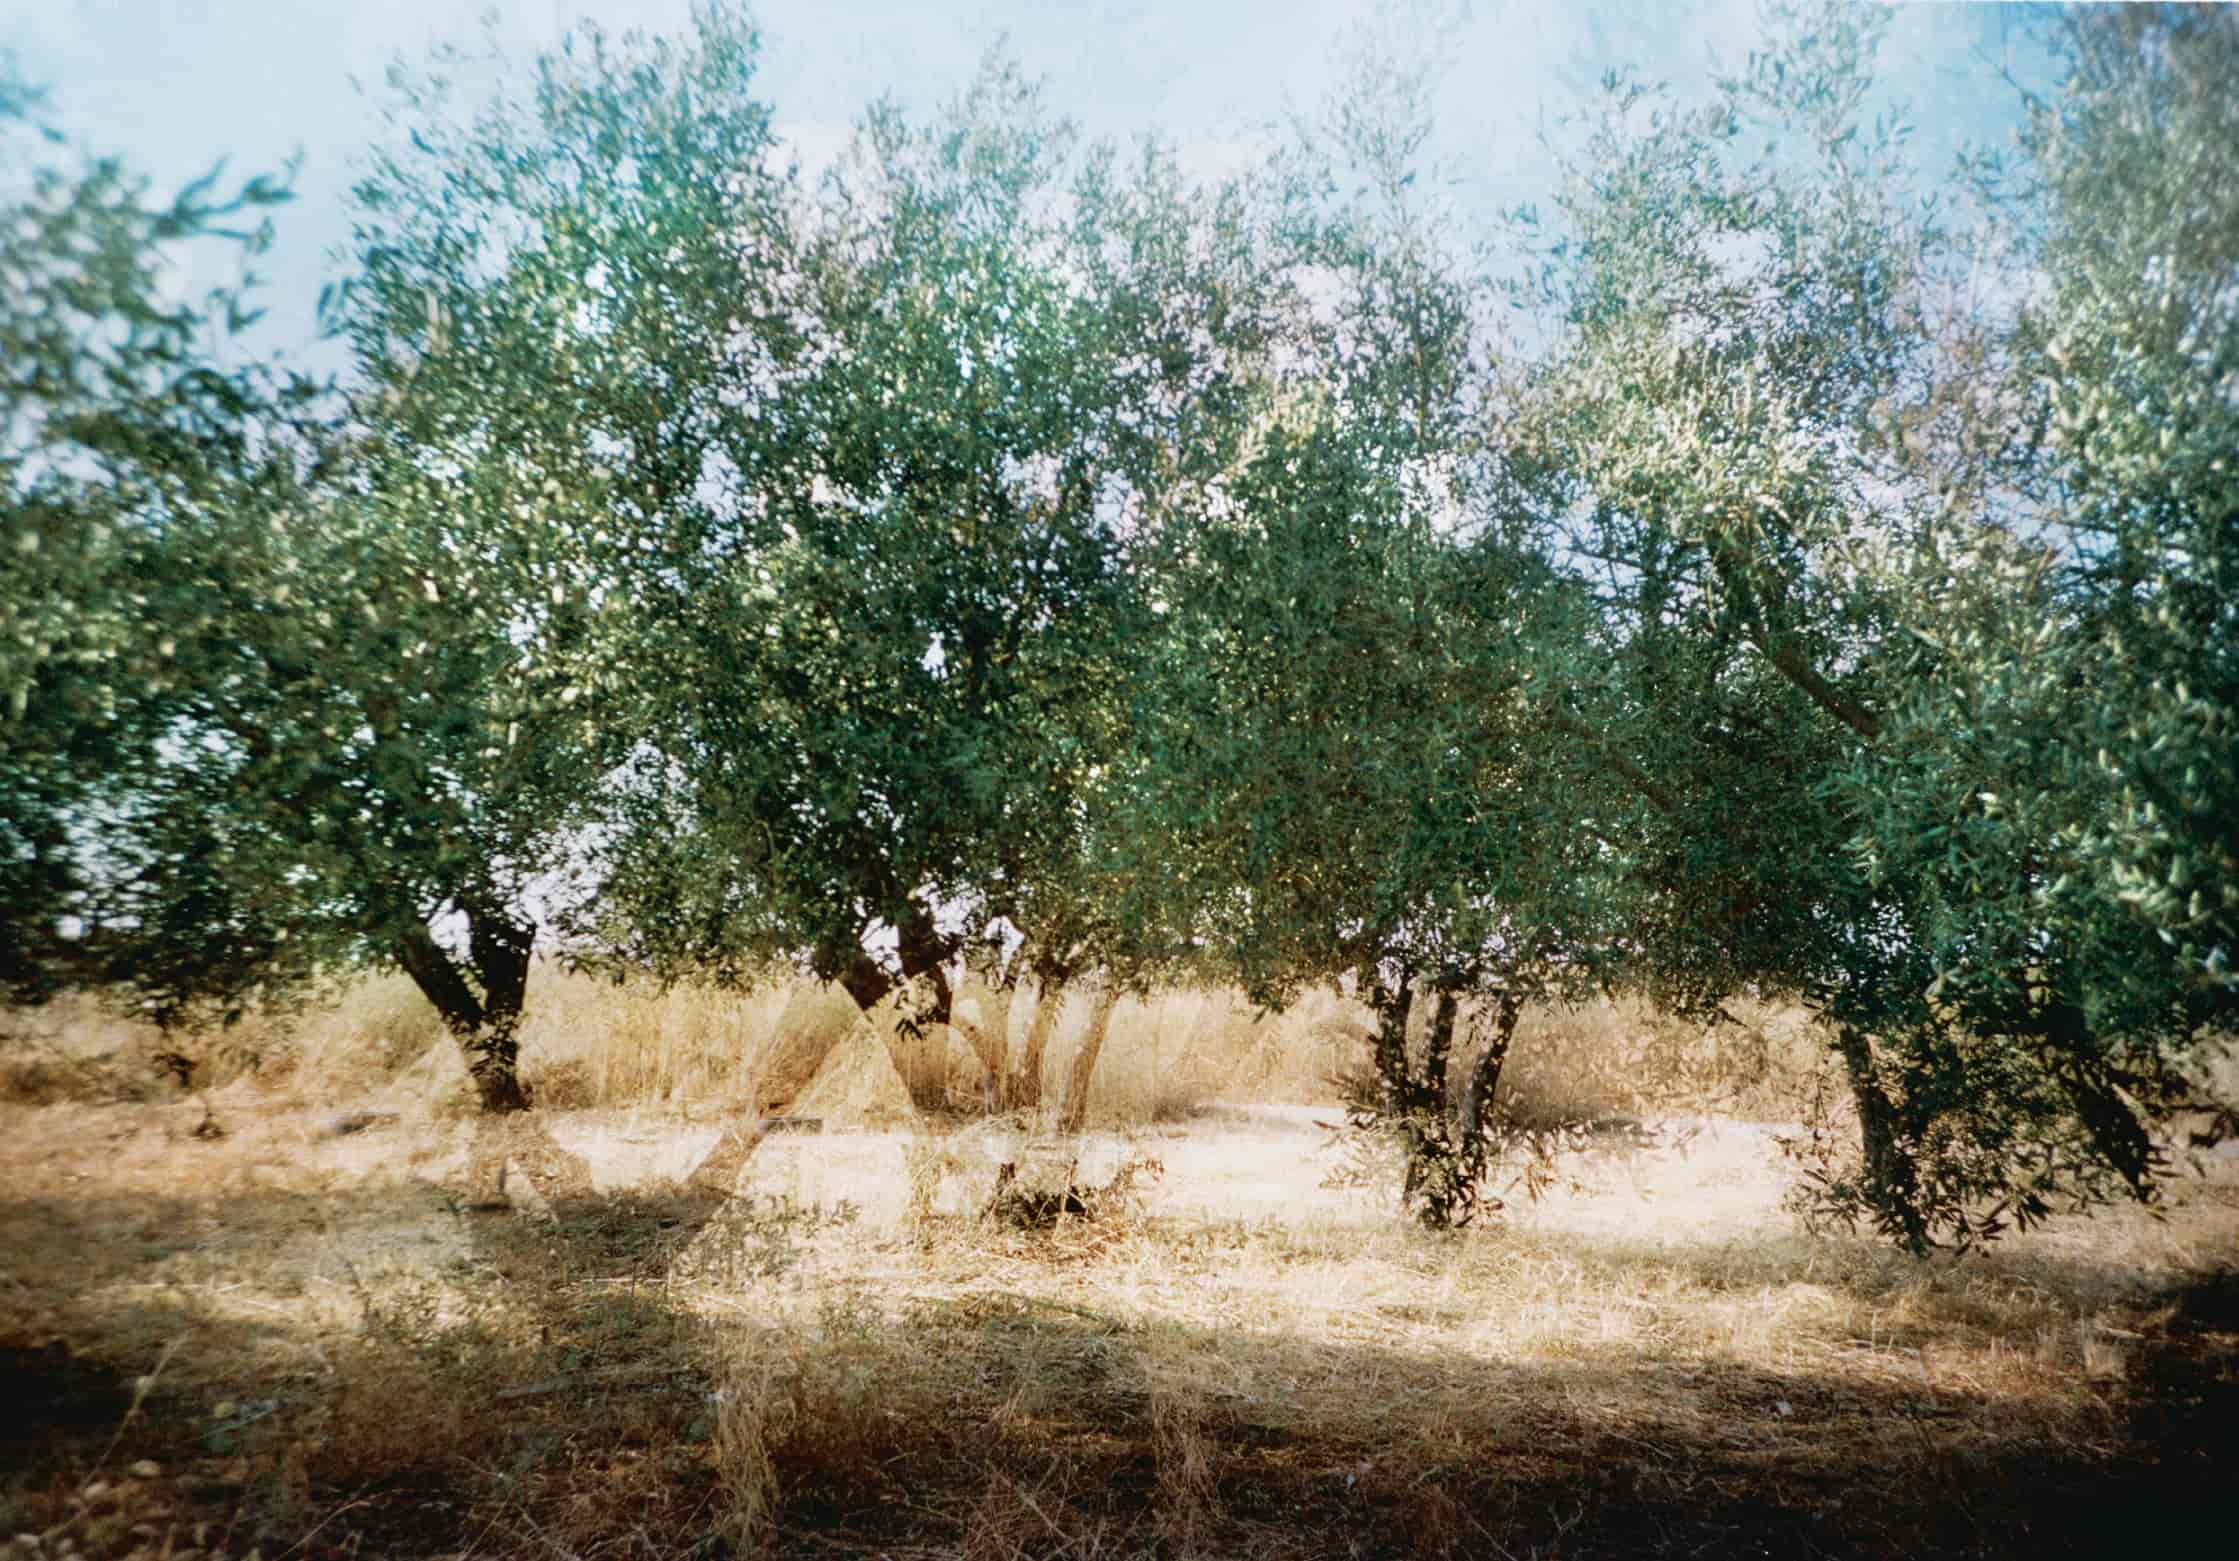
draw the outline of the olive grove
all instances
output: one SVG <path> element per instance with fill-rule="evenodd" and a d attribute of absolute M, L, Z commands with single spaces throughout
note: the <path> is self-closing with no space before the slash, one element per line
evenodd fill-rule
<path fill-rule="evenodd" d="M 404 969 L 466 1047 L 485 1108 L 520 1107 L 516 1032 L 536 947 L 612 970 L 743 983 L 788 968 L 971 1041 L 996 1108 L 1035 1108 L 1058 1003 L 1182 980 L 1232 983 L 1267 1005 L 1337 983 L 1378 1021 L 1357 1115 L 1402 1138 L 1409 1208 L 1433 1226 L 1469 1220 L 1492 1156 L 1503 1065 L 1522 1008 L 1621 989 L 1706 1017 L 1740 994 L 1797 998 L 1822 1020 L 1858 1125 L 1806 1168 L 1811 1207 L 1913 1247 L 1981 1241 L 2065 1206 L 2155 1195 L 2176 1116 L 2206 1106 L 2200 1066 L 2239 1008 L 2239 393 L 2239 27 L 2226 12 L 2141 7 L 2040 19 L 2062 79 L 2024 102 L 2020 143 L 1926 170 L 1875 74 L 1876 12 L 1781 8 L 1748 61 L 1692 100 L 1619 72 L 1563 141 L 1558 195 L 1474 240 L 1436 175 L 1426 74 L 1367 46 L 1352 89 L 1231 178 L 1194 180 L 1163 143 L 1090 144 L 999 61 L 938 112 L 871 106 L 844 157 L 814 179 L 785 162 L 758 91 L 752 22 L 713 6 L 673 40 L 582 33 L 478 103 L 400 66 L 328 314 L 352 361 L 331 387 L 200 353 L 204 319 L 245 316 L 242 292 L 167 311 L 152 278 L 165 249 L 285 195 L 273 181 L 156 206 L 110 163 L 59 173 L 35 162 L 35 94 L 0 79 L 7 198 L 0 665 L 0 974 L 25 998 L 76 981 L 223 1013 L 356 962 Z M 782 1111 L 824 1063 L 832 1035 L 785 1036 L 752 1106 Z M 1078 1129 L 1093 1032 L 1060 1115 Z"/>

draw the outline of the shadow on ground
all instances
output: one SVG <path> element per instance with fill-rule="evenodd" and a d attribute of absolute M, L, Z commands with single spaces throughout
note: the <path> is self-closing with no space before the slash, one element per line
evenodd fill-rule
<path fill-rule="evenodd" d="M 2215 1273 L 2161 1297 L 2099 1424 L 2067 1437 L 1965 1385 L 1706 1364 L 1635 1349 L 1503 1364 L 1099 1311 L 1001 1287 L 880 1307 L 859 1296 L 777 1316 L 709 1315 L 674 1278 L 685 1255 L 753 1280 L 784 1274 L 826 1214 L 728 1197 L 753 1135 L 729 1134 L 692 1179 L 647 1193 L 600 1194 L 529 1122 L 509 1144 L 488 1143 L 541 1191 L 538 1213 L 477 1208 L 493 1200 L 403 1184 L 313 1196 L 262 1190 L 205 1198 L 1 1197 L 0 1529 L 70 1537 L 82 1553 L 149 1556 L 728 1555 L 758 1543 L 780 1556 L 2086 1556 L 2132 1547 L 2142 1533 L 2226 1532 L 2239 1405 L 2239 1273 Z M 303 1242 L 418 1224 L 437 1231 L 440 1284 L 346 1260 L 342 1277 L 290 1276 Z M 1357 1405 L 1283 1392 L 1281 1383 L 1357 1383 Z M 1460 1371 L 1471 1391 L 1430 1408 L 1416 1386 Z M 224 1279 L 262 1261 L 255 1295 Z M 2109 1288 L 2125 1279 L 2079 1271 L 2065 1281 Z M 963 1221 L 943 1239 L 981 1240 Z"/>

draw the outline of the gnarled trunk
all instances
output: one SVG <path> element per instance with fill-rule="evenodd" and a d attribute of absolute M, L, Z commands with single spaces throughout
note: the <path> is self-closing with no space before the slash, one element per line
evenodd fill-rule
<path fill-rule="evenodd" d="M 954 952 L 954 941 L 941 937 L 929 910 L 913 901 L 910 915 L 897 929 L 897 948 L 905 1006 L 888 1038 L 896 1067 L 919 1112 L 940 1111 L 948 1106 L 948 1031 L 953 1026 L 954 994 L 945 964 Z"/>
<path fill-rule="evenodd" d="M 1485 1115 L 1493 1104 L 1521 1011 L 1521 1000 L 1515 992 L 1505 989 L 1498 995 L 1493 1032 L 1486 1049 L 1473 1068 L 1462 1098 L 1460 1116 L 1461 1133 L 1465 1142 L 1477 1140 L 1484 1129 Z"/>
<path fill-rule="evenodd" d="M 399 963 L 433 1005 L 463 1050 L 484 1113 L 524 1111 L 531 1102 L 518 1077 L 519 1032 L 534 941 L 534 929 L 484 903 L 465 906 L 469 929 L 468 958 L 472 979 L 453 957 L 445 953 L 424 926 L 413 926 L 399 937 L 395 953 Z"/>
<path fill-rule="evenodd" d="M 1457 1105 L 1448 1087 L 1462 988 L 1451 978 L 1433 982 L 1434 1001 L 1419 1065 L 1410 1055 L 1407 1035 L 1417 993 L 1414 972 L 1403 969 L 1395 986 L 1373 982 L 1368 1000 L 1379 1021 L 1373 1049 L 1380 1093 L 1372 1100 L 1355 1100 L 1347 1109 L 1354 1127 L 1395 1132 L 1407 1157 L 1401 1198 L 1426 1226 L 1442 1229 L 1466 1225 L 1478 1209 L 1481 1186 L 1491 1153 L 1482 1122 L 1508 1054 L 1521 1006 L 1517 993 L 1505 988 L 1498 995 L 1491 1041 L 1476 1065 Z"/>
<path fill-rule="evenodd" d="M 836 982 L 866 1018 L 901 985 L 917 980 L 927 984 L 927 1001 L 910 1016 L 912 1027 L 925 1032 L 951 1023 L 955 999 L 944 967 L 953 947 L 939 932 L 929 911 L 912 901 L 908 918 L 897 930 L 898 974 L 857 948 L 840 964 Z M 762 1115 L 784 1115 L 807 1088 L 847 1032 L 842 1028 L 783 1021 L 777 1047 L 763 1067 L 756 1085 L 756 1107 Z M 902 1054 L 903 1038 L 889 1035 L 889 1046 L 896 1066 L 920 1111 L 937 1104 Z"/>

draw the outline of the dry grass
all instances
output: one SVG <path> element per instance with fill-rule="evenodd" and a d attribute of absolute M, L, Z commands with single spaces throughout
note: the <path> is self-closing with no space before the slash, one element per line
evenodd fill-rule
<path fill-rule="evenodd" d="M 1240 1106 L 1064 1148 L 1084 1184 L 1153 1154 L 1167 1174 L 1100 1217 L 1036 1233 L 981 1217 L 998 1165 L 1052 1151 L 1015 1126 L 770 1138 L 748 1162 L 734 1199 L 703 1198 L 684 1179 L 715 1131 L 620 1110 L 547 1115 L 551 1152 L 580 1159 L 599 1190 L 480 1215 L 460 1200 L 468 1127 L 428 1114 L 329 1139 L 291 1115 L 220 1106 L 227 1137 L 196 1139 L 194 1104 L 0 1107 L 0 1392 L 29 1409 L 9 1429 L 0 1527 L 113 1555 L 887 1555 L 923 1557 L 2086 1553 L 2144 1507 L 2207 1512 L 2239 1382 L 2239 1297 L 2225 1268 L 2239 1240 L 2239 1164 L 2218 1160 L 2161 1222 L 2133 1212 L 2066 1224 L 1969 1260 L 1915 1263 L 1861 1242 L 1809 1240 L 1786 1225 L 1767 1131 L 1726 1121 L 1644 1153 L 1580 1157 L 1565 1190 L 1468 1236 L 1434 1239 L 1396 1225 L 1371 1194 L 1321 1186 L 1331 1156 L 1311 1110 Z"/>
<path fill-rule="evenodd" d="M 1225 994 L 1175 993 L 1118 1012 L 1084 1140 L 1050 1141 L 1038 1121 L 958 1119 L 763 1140 L 727 1190 L 693 1181 L 775 1028 L 830 1013 L 823 993 L 654 993 L 543 979 L 525 1053 L 547 1103 L 510 1156 L 511 1210 L 477 1213 L 468 1196 L 494 1143 L 454 1113 L 463 1090 L 447 1043 L 401 987 L 375 983 L 270 1032 L 273 1053 L 194 1100 L 131 1074 L 134 1036 L 79 1012 L 52 1039 L 92 1071 L 57 1063 L 0 1112 L 0 1526 L 0 1555 L 271 1556 L 1510 1556 L 2099 1554 L 2147 1518 L 2172 1530 L 2219 1514 L 2239 1396 L 2239 1159 L 2177 1184 L 2163 1220 L 2135 1210 L 2055 1226 L 1970 1259 L 1913 1262 L 1863 1242 L 1806 1238 L 1784 1213 L 1774 1122 L 1797 1113 L 1817 1063 L 1809 1034 L 1779 1012 L 1706 1038 L 1615 1009 L 1534 1018 L 1510 1081 L 1536 1110 L 1659 1118 L 1652 1148 L 1615 1136 L 1565 1160 L 1556 1191 L 1464 1236 L 1435 1239 L 1395 1222 L 1382 1191 L 1339 1186 L 1326 1106 L 1326 1075 L 1357 1057 L 1364 1016 L 1333 997 L 1260 1019 Z M 1056 1186 L 1100 1187 L 1151 1159 L 1164 1177 L 1041 1231 L 986 1216 L 1001 1165 Z M 818 1084 L 834 1127 L 888 1110 L 900 1088 L 884 1045 L 862 1033 Z M 344 1136 L 328 1131 L 333 1108 L 374 1100 L 393 1113 Z M 1071 1015 L 1049 1067 L 1061 1079 L 1082 1016 Z"/>
<path fill-rule="evenodd" d="M 872 1033 L 837 989 L 796 982 L 746 992 L 609 982 L 545 967 L 533 980 L 522 1032 L 523 1074 L 548 1109 L 634 1109 L 695 1117 L 740 1109 L 778 1036 L 808 1028 L 848 1036 L 817 1100 L 849 1125 L 899 1126 L 911 1118 L 906 1089 L 883 1076 L 897 1071 L 964 1111 L 982 1105 L 984 1074 L 962 1037 L 938 1030 L 919 1044 Z M 190 1061 L 193 1090 L 251 1086 L 263 1100 L 315 1108 L 378 1100 L 391 1106 L 459 1115 L 471 1106 L 463 1068 L 433 1011 L 403 976 L 365 979 L 296 1011 L 255 1015 L 229 1030 L 170 1036 L 74 997 L 31 1012 L 0 1010 L 0 1099 L 31 1103 L 164 1100 L 182 1093 L 171 1055 Z M 1526 1015 L 1505 1078 L 1521 1114 L 1564 1120 L 1689 1110 L 1765 1120 L 1792 1120 L 1808 1098 L 1825 1049 L 1799 1010 L 1742 1007 L 1739 1024 L 1708 1030 L 1667 1020 L 1636 1004 L 1605 1004 Z M 1183 989 L 1122 1001 L 1114 1012 L 1087 1103 L 1087 1125 L 1111 1130 L 1179 1121 L 1217 1104 L 1338 1102 L 1332 1078 L 1365 1061 L 1372 1019 L 1364 1007 L 1329 991 L 1310 992 L 1281 1014 L 1260 1013 L 1234 991 Z M 1061 1091 L 1094 1005 L 1087 992 L 1068 993 L 1044 1067 L 1045 1099 Z M 1030 994 L 1016 1004 L 1009 1023 L 1014 1056 L 1033 1014 Z M 978 1000 L 967 986 L 961 1003 L 970 1014 Z"/>

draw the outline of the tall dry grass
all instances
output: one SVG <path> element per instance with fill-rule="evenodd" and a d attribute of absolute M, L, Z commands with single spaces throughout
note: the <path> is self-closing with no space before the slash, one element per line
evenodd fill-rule
<path fill-rule="evenodd" d="M 809 1027 L 834 1038 L 833 1056 L 802 1106 L 852 1125 L 891 1126 L 910 1119 L 912 1098 L 974 1113 L 987 1105 L 985 1065 L 959 1031 L 942 1028 L 911 1038 L 886 1011 L 866 1021 L 836 988 L 790 979 L 746 991 L 603 980 L 546 966 L 533 978 L 522 1031 L 522 1073 L 547 1109 L 635 1109 L 692 1116 L 739 1111 L 780 1038 Z M 469 1092 L 456 1049 L 432 1009 L 405 977 L 363 978 L 294 1010 L 254 1013 L 231 1029 L 170 1034 L 77 996 L 34 1011 L 0 1011 L 0 1098 L 29 1102 L 156 1099 L 179 1092 L 183 1057 L 191 1090 L 241 1089 L 312 1105 L 380 1099 L 447 1112 L 469 1109 Z M 1504 1093 L 1518 1117 L 1574 1120 L 1678 1110 L 1791 1121 L 1812 1096 L 1827 1053 L 1800 1009 L 1740 1006 L 1737 1023 L 1707 1030 L 1629 1002 L 1528 1013 L 1504 1073 Z M 1185 1119 L 1213 1104 L 1337 1104 L 1337 1077 L 1366 1063 L 1374 1024 L 1366 1007 L 1332 990 L 1310 991 L 1279 1014 L 1260 1011 L 1233 990 L 1178 988 L 1122 999 L 1113 1010 L 1085 1103 L 1090 1128 L 1123 1129 Z M 1055 1109 L 1094 1017 L 1094 993 L 1067 991 L 1043 1065 L 1043 1097 Z M 1037 1000 L 1030 991 L 1010 1006 L 1006 1048 L 1019 1057 Z M 959 1021 L 980 1022 L 993 1010 L 968 983 L 959 994 Z"/>

